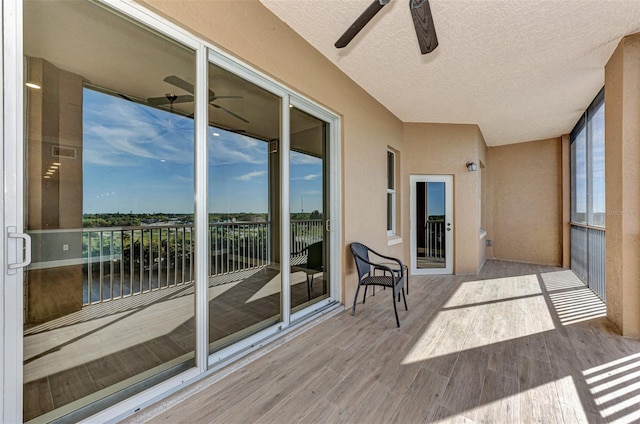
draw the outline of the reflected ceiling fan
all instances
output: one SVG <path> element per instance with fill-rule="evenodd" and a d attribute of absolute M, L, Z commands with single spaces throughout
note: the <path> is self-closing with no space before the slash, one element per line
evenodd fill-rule
<path fill-rule="evenodd" d="M 431 52 L 438 46 L 438 42 L 431 12 L 428 0 L 409 0 L 410 11 L 412 16 L 420 49 L 422 54 L 426 54 Z M 335 44 L 335 48 L 342 48 L 347 46 L 352 40 L 366 25 L 390 0 L 374 0 L 369 6 L 353 23 L 338 40 Z"/>
<path fill-rule="evenodd" d="M 194 85 L 175 75 L 171 75 L 164 78 L 164 81 L 189 93 L 192 93 L 189 95 L 176 95 L 172 93 L 168 93 L 161 97 L 153 97 L 147 99 L 147 103 L 154 106 L 170 104 L 172 108 L 174 103 L 194 102 L 193 92 L 194 94 Z M 216 96 L 214 92 L 209 88 L 209 96 L 208 103 L 212 106 L 225 112 L 246 123 L 250 122 L 243 117 L 224 107 L 214 103 L 214 100 L 226 98 L 244 98 L 241 96 Z"/>

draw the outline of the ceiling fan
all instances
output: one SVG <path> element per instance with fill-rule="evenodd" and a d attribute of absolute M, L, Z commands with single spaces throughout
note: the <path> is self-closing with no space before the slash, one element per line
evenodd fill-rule
<path fill-rule="evenodd" d="M 187 95 L 176 95 L 172 93 L 166 93 L 165 96 L 148 98 L 147 103 L 155 106 L 168 104 L 172 107 L 174 103 L 194 102 L 193 92 L 194 94 L 194 85 L 175 75 L 171 75 L 164 78 L 164 81 L 191 94 Z M 250 122 L 243 117 L 224 107 L 214 103 L 214 100 L 226 98 L 244 98 L 241 96 L 216 96 L 214 92 L 209 88 L 209 97 L 208 101 L 210 105 L 225 112 L 246 123 Z"/>
<path fill-rule="evenodd" d="M 410 11 L 412 16 L 421 53 L 426 54 L 431 52 L 438 46 L 438 42 L 431 12 L 428 0 L 409 0 Z M 390 0 L 374 0 L 369 6 L 353 23 L 338 40 L 335 44 L 335 48 L 342 48 L 348 45 L 352 40 L 366 25 Z"/>

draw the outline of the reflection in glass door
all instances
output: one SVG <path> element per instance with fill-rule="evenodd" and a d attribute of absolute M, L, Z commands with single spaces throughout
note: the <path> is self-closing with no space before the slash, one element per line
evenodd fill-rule
<path fill-rule="evenodd" d="M 290 277 L 291 293 L 291 308 L 294 312 L 328 297 L 330 285 L 329 276 L 329 248 L 328 233 L 325 228 L 329 210 L 328 133 L 329 124 L 295 107 L 290 107 L 290 164 L 289 168 L 290 218 L 291 273 Z"/>
<path fill-rule="evenodd" d="M 46 422 L 102 399 L 103 407 L 149 386 L 149 378 L 164 379 L 194 366 L 194 318 L 192 228 L 194 205 L 194 142 L 193 99 L 177 96 L 166 76 L 176 75 L 193 81 L 195 77 L 195 52 L 94 3 L 85 1 L 28 1 L 24 3 L 25 122 L 25 230 L 32 238 L 31 264 L 24 273 L 23 388 L 25 421 L 36 418 Z M 87 409 L 69 420 L 81 419 Z"/>
<path fill-rule="evenodd" d="M 452 272 L 453 233 L 452 208 L 452 176 L 417 176 L 413 175 L 411 179 L 411 251 L 412 273 L 419 274 L 448 274 Z"/>
<path fill-rule="evenodd" d="M 210 352 L 215 352 L 238 340 L 279 322 L 281 318 L 280 231 L 280 156 L 278 152 L 281 101 L 279 97 L 209 62 L 209 112 L 208 145 L 209 273 L 209 340 Z"/>

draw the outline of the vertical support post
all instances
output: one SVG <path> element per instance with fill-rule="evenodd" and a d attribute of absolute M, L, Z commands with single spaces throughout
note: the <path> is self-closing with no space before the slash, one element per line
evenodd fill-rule
<path fill-rule="evenodd" d="M 605 133 L 606 155 L 605 159 L 606 181 L 606 283 L 607 315 L 611 322 L 627 337 L 640 337 L 640 260 L 640 238 L 640 166 L 640 123 L 637 119 L 640 113 L 640 35 L 632 35 L 622 39 L 605 68 Z"/>
<path fill-rule="evenodd" d="M 194 215 L 195 249 L 191 252 L 192 258 L 195 262 L 195 330 L 196 343 L 195 350 L 196 366 L 200 372 L 206 371 L 208 364 L 208 275 L 207 265 L 208 247 L 208 215 L 207 200 L 208 166 L 207 132 L 208 128 L 208 51 L 206 47 L 201 45 L 196 52 L 195 131 L 195 211 Z"/>
<path fill-rule="evenodd" d="M 281 108 L 282 118 L 282 124 L 279 150 L 280 164 L 280 224 L 280 258 L 282 282 L 282 295 L 281 299 L 282 315 L 282 320 L 285 326 L 289 326 L 291 315 L 290 280 L 290 211 L 289 178 L 290 125 L 290 98 L 289 94 L 285 94 L 282 100 Z"/>

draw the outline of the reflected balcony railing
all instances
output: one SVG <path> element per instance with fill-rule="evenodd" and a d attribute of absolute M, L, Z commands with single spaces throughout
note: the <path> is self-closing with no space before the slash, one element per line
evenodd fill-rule
<path fill-rule="evenodd" d="M 427 220 L 425 224 L 423 238 L 418 243 L 418 257 L 430 260 L 444 260 L 445 256 L 445 222 L 442 220 Z"/>
<path fill-rule="evenodd" d="M 131 227 L 83 228 L 83 305 L 87 305 L 109 301 L 189 284 L 194 280 L 194 262 L 195 256 L 193 230 L 193 225 L 170 224 Z M 263 268 L 271 264 L 271 226 L 269 221 L 257 222 L 209 223 L 209 278 Z M 291 221 L 290 235 L 292 256 L 291 264 L 305 263 L 306 259 L 306 246 L 323 238 L 323 221 L 318 219 L 310 220 Z"/>

